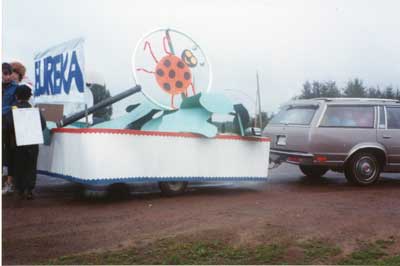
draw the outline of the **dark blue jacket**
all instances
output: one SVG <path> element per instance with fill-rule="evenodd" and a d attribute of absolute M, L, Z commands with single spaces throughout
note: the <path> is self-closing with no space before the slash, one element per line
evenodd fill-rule
<path fill-rule="evenodd" d="M 9 84 L 4 88 L 3 87 L 2 102 L 2 114 L 3 116 L 8 113 L 11 110 L 11 106 L 15 105 L 17 101 L 15 96 L 16 88 L 19 85 L 13 81 Z"/>

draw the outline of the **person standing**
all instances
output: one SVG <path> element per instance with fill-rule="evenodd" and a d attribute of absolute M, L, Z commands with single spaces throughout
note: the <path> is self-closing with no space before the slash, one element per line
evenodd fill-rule
<path fill-rule="evenodd" d="M 21 198 L 25 197 L 27 199 L 33 199 L 33 194 L 32 192 L 36 183 L 36 175 L 37 163 L 39 148 L 39 144 L 19 146 L 16 145 L 15 129 L 12 112 L 9 112 L 6 117 L 5 121 L 7 129 L 6 133 L 10 140 L 10 145 L 13 149 L 14 153 L 14 181 L 16 189 Z M 16 88 L 15 97 L 16 95 L 17 103 L 11 109 L 24 108 L 32 108 L 32 105 L 28 102 L 32 94 L 31 88 L 26 85 L 21 85 Z M 46 122 L 41 114 L 40 115 L 42 131 L 46 128 Z"/>
<path fill-rule="evenodd" d="M 12 80 L 12 75 L 13 71 L 12 66 L 8 63 L 2 63 L 2 122 L 2 160 L 3 172 L 6 165 L 7 167 L 7 179 L 3 187 L 3 194 L 9 193 L 13 192 L 13 181 L 12 179 L 14 166 L 13 163 L 13 151 L 10 145 L 10 140 L 7 136 L 6 132 L 7 128 L 5 123 L 4 123 L 6 115 L 11 112 L 11 106 L 16 103 L 15 93 L 17 85 L 17 83 Z"/>

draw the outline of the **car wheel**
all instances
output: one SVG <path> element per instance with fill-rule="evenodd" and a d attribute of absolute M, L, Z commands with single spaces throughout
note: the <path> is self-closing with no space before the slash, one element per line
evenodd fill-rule
<path fill-rule="evenodd" d="M 104 189 L 97 189 L 85 188 L 84 192 L 83 193 L 84 198 L 89 199 L 95 200 L 98 199 L 104 198 L 107 194 L 106 190 Z"/>
<path fill-rule="evenodd" d="M 127 183 L 115 183 L 110 185 L 107 188 L 107 193 L 110 198 L 117 199 L 126 199 L 129 197 L 130 193 L 130 189 Z"/>
<path fill-rule="evenodd" d="M 347 180 L 351 183 L 364 186 L 376 183 L 379 180 L 381 168 L 379 162 L 374 154 L 366 152 L 360 152 L 352 156 L 348 162 L 345 168 L 345 175 Z"/>
<path fill-rule="evenodd" d="M 313 166 L 303 165 L 299 165 L 299 167 L 303 174 L 307 176 L 307 177 L 318 178 L 322 177 L 328 170 L 328 168 L 321 166 Z"/>
<path fill-rule="evenodd" d="M 187 186 L 188 183 L 186 182 L 179 181 L 175 182 L 159 182 L 159 187 L 162 193 L 163 194 L 167 196 L 173 196 L 182 194 L 185 190 Z"/>

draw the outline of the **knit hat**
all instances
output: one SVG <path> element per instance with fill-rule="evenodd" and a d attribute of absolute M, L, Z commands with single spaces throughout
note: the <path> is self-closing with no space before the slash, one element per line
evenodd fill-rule
<path fill-rule="evenodd" d="M 19 100 L 29 100 L 29 99 L 32 95 L 32 91 L 30 87 L 26 85 L 20 85 L 18 86 L 17 87 L 15 93 L 16 98 Z"/>

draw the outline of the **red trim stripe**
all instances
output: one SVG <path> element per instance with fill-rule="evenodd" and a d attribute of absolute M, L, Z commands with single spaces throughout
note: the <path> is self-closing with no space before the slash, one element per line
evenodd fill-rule
<path fill-rule="evenodd" d="M 151 131 L 145 131 L 129 129 L 112 129 L 90 128 L 54 128 L 51 132 L 58 133 L 62 133 L 85 134 L 95 133 L 116 134 L 138 135 L 143 136 L 160 136 L 175 137 L 198 138 L 206 138 L 198 134 L 188 133 L 165 132 Z M 240 140 L 250 141 L 265 142 L 270 142 L 270 138 L 260 137 L 255 137 L 228 135 L 216 135 L 215 139 Z"/>

